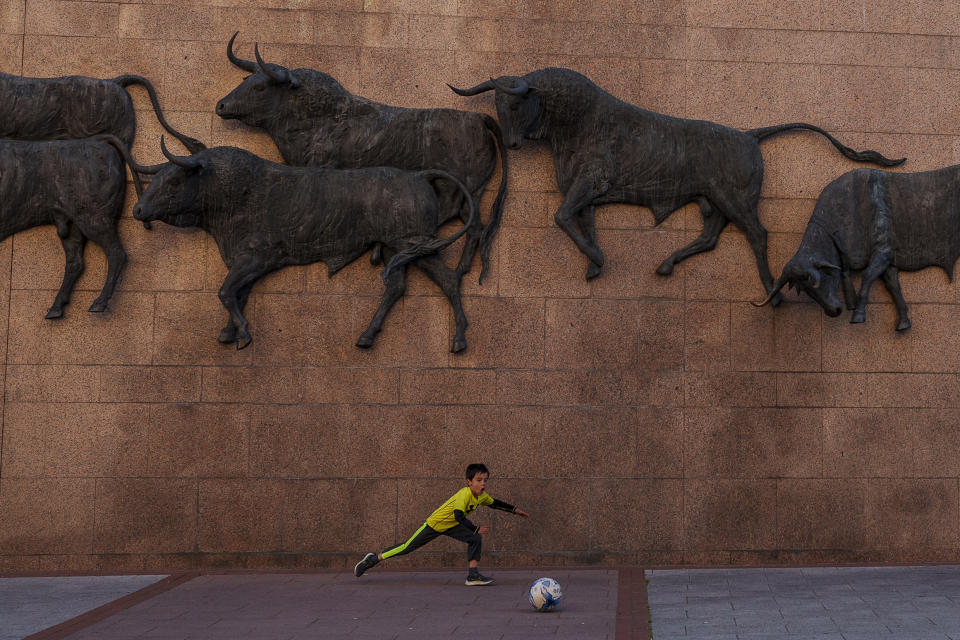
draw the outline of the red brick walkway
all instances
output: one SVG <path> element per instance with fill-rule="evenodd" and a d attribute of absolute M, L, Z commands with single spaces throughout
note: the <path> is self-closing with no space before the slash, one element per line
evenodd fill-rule
<path fill-rule="evenodd" d="M 55 636 L 72 640 L 125 640 L 130 639 L 173 640 L 284 640 L 317 639 L 424 640 L 443 638 L 498 640 L 536 640 L 540 638 L 579 640 L 620 640 L 647 637 L 645 616 L 646 602 L 618 606 L 618 592 L 633 599 L 641 596 L 643 577 L 615 570 L 536 570 L 492 570 L 497 583 L 487 587 L 465 587 L 463 571 L 434 571 L 422 572 L 375 570 L 359 579 L 347 572 L 199 575 L 81 629 Z M 531 582 L 544 574 L 557 579 L 565 589 L 563 606 L 554 613 L 536 613 L 527 602 L 526 593 Z"/>

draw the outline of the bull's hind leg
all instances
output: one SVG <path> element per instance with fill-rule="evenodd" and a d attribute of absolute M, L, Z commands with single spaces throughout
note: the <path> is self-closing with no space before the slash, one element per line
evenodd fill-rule
<path fill-rule="evenodd" d="M 598 243 L 595 218 L 595 206 L 589 205 L 580 210 L 577 218 L 579 227 L 589 242 L 594 246 L 599 247 Z M 595 278 L 602 272 L 602 268 L 591 261 L 586 269 L 586 279 L 589 280 Z"/>
<path fill-rule="evenodd" d="M 263 261 L 248 255 L 237 258 L 230 269 L 218 293 L 219 299 L 230 314 L 230 318 L 235 328 L 237 346 L 238 350 L 247 346 L 252 340 L 240 301 L 240 292 L 247 288 L 251 288 L 256 281 L 274 269 L 273 267 L 265 265 Z"/>
<path fill-rule="evenodd" d="M 377 310 L 367 328 L 358 339 L 356 345 L 361 348 L 368 348 L 372 346 L 378 333 L 382 330 L 383 323 L 390 310 L 403 295 L 406 288 L 406 264 L 402 267 L 393 270 L 387 278 L 385 291 Z"/>
<path fill-rule="evenodd" d="M 69 303 L 72 293 L 77 282 L 84 270 L 83 252 L 85 247 L 86 239 L 76 225 L 66 222 L 62 226 L 58 224 L 58 231 L 65 255 L 65 265 L 63 281 L 52 305 L 44 318 L 51 319 L 63 317 L 64 306 Z"/>
<path fill-rule="evenodd" d="M 671 275 L 676 264 L 698 253 L 712 250 L 716 246 L 719 235 L 728 223 L 728 219 L 722 212 L 715 210 L 705 198 L 698 198 L 697 201 L 700 207 L 703 221 L 703 229 L 699 237 L 687 246 L 677 250 L 660 264 L 656 271 L 659 275 L 666 276 Z"/>
<path fill-rule="evenodd" d="M 898 314 L 898 321 L 896 327 L 896 331 L 905 331 L 911 327 L 911 323 L 908 317 L 908 308 L 902 293 L 899 281 L 898 270 L 896 267 L 891 265 L 883 273 L 884 284 L 892 296 L 896 306 Z"/>
<path fill-rule="evenodd" d="M 456 329 L 451 351 L 455 353 L 465 350 L 467 345 L 465 334 L 468 323 L 462 305 L 460 289 L 460 278 L 455 271 L 447 267 L 437 254 L 419 258 L 414 263 L 426 273 L 428 277 L 438 285 L 448 299 L 454 312 Z"/>
<path fill-rule="evenodd" d="M 863 323 L 865 320 L 865 308 L 869 298 L 869 292 L 873 282 L 892 266 L 892 257 L 887 251 L 876 251 L 871 257 L 867 267 L 861 275 L 861 285 L 857 300 L 857 304 L 851 317 L 850 323 Z"/>
<path fill-rule="evenodd" d="M 91 240 L 103 248 L 108 262 L 108 270 L 104 285 L 100 294 L 92 303 L 88 311 L 93 312 L 102 312 L 106 310 L 108 302 L 112 296 L 126 262 L 127 256 L 116 230 L 115 226 L 111 223 L 95 226 L 92 230 L 81 227 L 81 231 Z"/>
<path fill-rule="evenodd" d="M 229 344 L 236 341 L 236 328 L 229 317 L 227 323 L 218 337 L 218 342 L 225 344 Z M 241 313 L 244 311 L 253 287 L 253 282 L 239 291 L 238 296 L 238 302 Z"/>

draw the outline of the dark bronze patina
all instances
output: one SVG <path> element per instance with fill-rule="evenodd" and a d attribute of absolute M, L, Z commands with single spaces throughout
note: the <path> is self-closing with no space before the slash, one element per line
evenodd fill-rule
<path fill-rule="evenodd" d="M 85 140 L 34 141 L 0 140 L 0 240 L 35 226 L 55 225 L 65 253 L 65 268 L 62 283 L 53 303 L 46 315 L 48 319 L 60 317 L 84 268 L 83 249 L 88 239 L 102 247 L 108 262 L 108 271 L 102 291 L 89 308 L 90 312 L 101 312 L 106 309 L 127 258 L 116 228 L 124 204 L 126 177 L 123 155 L 127 144 L 114 136 L 102 135 Z"/>
<path fill-rule="evenodd" d="M 907 306 L 901 291 L 898 274 L 899 270 L 912 271 L 931 266 L 941 267 L 952 281 L 955 263 L 960 252 L 960 165 L 937 170 L 917 173 L 894 173 L 877 170 L 862 169 L 849 172 L 830 183 L 820 195 L 798 250 L 785 267 L 773 288 L 774 293 L 788 284 L 805 292 L 819 304 L 828 316 L 835 317 L 843 311 L 835 290 L 841 284 L 847 308 L 852 310 L 851 323 L 860 323 L 865 321 L 865 309 L 873 282 L 881 276 L 897 307 L 898 315 L 896 330 L 902 331 L 911 327 Z M 855 291 L 850 275 L 851 271 L 862 271 L 859 293 Z"/>
<path fill-rule="evenodd" d="M 458 95 L 471 96 L 493 89 L 499 118 L 509 149 L 519 149 L 524 138 L 548 140 L 552 149 L 559 188 L 565 197 L 554 219 L 590 260 L 586 278 L 598 276 L 605 260 L 597 242 L 594 218 L 594 206 L 610 203 L 630 203 L 650 207 L 658 224 L 679 208 L 693 201 L 699 204 L 704 223 L 702 234 L 688 246 L 678 250 L 659 265 L 657 273 L 670 276 L 675 264 L 699 252 L 713 249 L 723 228 L 730 220 L 744 232 L 754 253 L 761 280 L 768 292 L 774 287 L 767 260 L 767 233 L 757 214 L 763 175 L 763 160 L 758 143 L 790 129 L 806 129 L 825 135 L 847 158 L 891 167 L 904 160 L 890 160 L 873 151 L 855 152 L 818 127 L 803 123 L 785 124 L 743 132 L 710 122 L 682 119 L 651 112 L 619 100 L 576 71 L 550 67 L 520 77 L 503 76 L 464 90 L 451 87 Z"/>
<path fill-rule="evenodd" d="M 390 168 L 341 170 L 287 166 L 273 163 L 234 147 L 217 147 L 186 157 L 174 156 L 163 146 L 163 152 L 170 162 L 150 167 L 135 166 L 141 172 L 157 174 L 134 210 L 135 218 L 145 222 L 159 220 L 178 227 L 200 227 L 212 235 L 229 270 L 218 294 L 231 317 L 218 340 L 223 343 L 236 342 L 239 350 L 252 341 L 243 311 L 254 283 L 263 276 L 285 266 L 325 261 L 331 276 L 377 244 L 381 244 L 389 261 L 383 275 L 387 288 L 373 319 L 356 344 L 361 347 L 371 346 L 388 312 L 406 290 L 406 265 L 412 262 L 438 284 L 451 303 L 457 324 L 452 352 L 466 349 L 465 330 L 468 324 L 461 303 L 459 274 L 446 266 L 437 254 L 466 232 L 477 211 L 467 188 L 450 174 L 437 170 L 411 172 Z M 470 204 L 469 224 L 448 238 L 437 238 L 439 204 L 430 179 L 448 180 L 456 185 Z"/>
<path fill-rule="evenodd" d="M 494 119 L 484 114 L 446 109 L 410 109 L 382 104 L 351 94 L 328 74 L 309 69 L 290 69 L 264 62 L 257 47 L 254 61 L 238 58 L 233 51 L 234 35 L 228 43 L 227 54 L 231 62 L 251 75 L 216 104 L 216 112 L 221 118 L 239 120 L 245 124 L 265 129 L 276 144 L 285 161 L 292 165 L 335 168 L 355 168 L 387 166 L 410 170 L 442 168 L 463 181 L 477 202 L 495 170 L 499 149 L 503 148 L 500 128 Z M 499 190 L 485 229 L 478 217 L 468 229 L 466 247 L 457 270 L 460 275 L 469 271 L 476 249 L 480 247 L 482 264 L 481 281 L 487 272 L 492 241 L 499 227 L 507 186 L 507 155 L 501 152 L 502 175 Z M 469 209 L 461 192 L 450 184 L 441 184 L 438 191 L 442 222 L 458 216 L 466 223 Z"/>

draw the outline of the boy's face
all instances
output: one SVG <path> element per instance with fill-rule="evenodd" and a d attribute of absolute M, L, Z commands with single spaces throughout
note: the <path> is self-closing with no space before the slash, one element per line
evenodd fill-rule
<path fill-rule="evenodd" d="M 481 473 L 476 474 L 473 478 L 467 480 L 467 486 L 469 486 L 474 496 L 479 496 L 485 489 L 488 477 L 489 477 L 487 473 Z"/>

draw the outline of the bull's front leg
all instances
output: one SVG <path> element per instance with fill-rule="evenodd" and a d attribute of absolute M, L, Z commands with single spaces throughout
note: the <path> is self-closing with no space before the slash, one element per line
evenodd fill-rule
<path fill-rule="evenodd" d="M 581 230 L 586 238 L 593 246 L 598 247 L 598 243 L 595 218 L 595 206 L 592 205 L 582 208 L 578 217 L 578 223 Z M 586 272 L 586 279 L 589 280 L 595 278 L 602 272 L 602 268 L 591 261 L 588 265 Z"/>
<path fill-rule="evenodd" d="M 230 319 L 235 329 L 237 346 L 238 350 L 247 346 L 252 340 L 240 301 L 240 293 L 244 288 L 251 287 L 260 278 L 273 269 L 266 267 L 260 259 L 248 255 L 237 258 L 234 262 L 218 293 L 218 297 L 230 315 Z"/>
<path fill-rule="evenodd" d="M 436 255 L 430 255 L 417 259 L 414 263 L 426 273 L 441 289 L 450 303 L 454 312 L 456 331 L 450 352 L 457 353 L 466 349 L 467 345 L 465 334 L 468 323 L 462 304 L 460 288 L 461 278 L 459 274 L 445 265 L 440 257 Z"/>
<path fill-rule="evenodd" d="M 66 222 L 62 226 L 58 223 L 57 228 L 64 251 L 65 257 L 65 264 L 64 275 L 61 286 L 52 305 L 44 318 L 51 319 L 63 317 L 64 306 L 68 304 L 77 281 L 84 271 L 83 251 L 86 239 L 77 226 Z"/>
<path fill-rule="evenodd" d="M 898 314 L 898 321 L 896 327 L 896 331 L 905 331 L 911 327 L 911 323 L 908 317 L 908 309 L 900 287 L 898 270 L 895 266 L 891 266 L 884 271 L 883 275 L 884 283 L 894 300 Z"/>
<path fill-rule="evenodd" d="M 227 323 L 218 337 L 218 342 L 225 344 L 229 344 L 236 341 L 236 329 L 231 318 L 228 318 Z M 241 289 L 238 296 L 239 307 L 242 314 L 247 304 L 252 289 L 253 283 Z"/>
<path fill-rule="evenodd" d="M 861 285 L 856 306 L 850 320 L 851 323 L 863 323 L 865 320 L 865 308 L 869 298 L 869 292 L 873 282 L 885 272 L 892 264 L 892 256 L 888 251 L 880 250 L 876 250 L 872 255 L 867 267 L 863 272 L 861 276 Z"/>
<path fill-rule="evenodd" d="M 599 274 L 604 262 L 604 257 L 596 242 L 583 234 L 580 229 L 579 220 L 580 213 L 584 208 L 593 206 L 593 201 L 609 189 L 609 184 L 605 181 L 599 179 L 589 171 L 582 171 L 567 191 L 561 205 L 554 216 L 556 224 L 567 234 L 581 252 L 588 257 L 596 269 L 588 270 L 587 277 L 594 277 Z"/>

